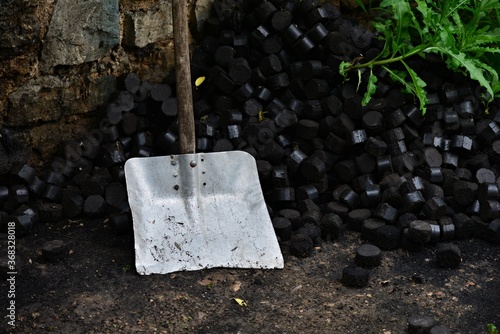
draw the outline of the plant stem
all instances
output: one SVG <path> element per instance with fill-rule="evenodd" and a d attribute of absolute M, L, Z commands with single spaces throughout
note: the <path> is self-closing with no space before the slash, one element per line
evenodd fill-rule
<path fill-rule="evenodd" d="M 379 66 L 401 61 L 407 58 L 425 51 L 428 47 L 427 45 L 422 45 L 419 47 L 415 48 L 410 52 L 406 54 L 396 57 L 381 60 L 377 60 L 375 59 L 369 62 L 361 64 L 353 65 L 353 66 L 349 68 L 349 70 L 356 69 L 367 68 L 365 67 Z"/>

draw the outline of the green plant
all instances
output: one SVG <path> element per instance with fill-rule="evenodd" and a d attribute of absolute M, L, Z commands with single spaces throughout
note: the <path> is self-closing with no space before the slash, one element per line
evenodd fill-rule
<path fill-rule="evenodd" d="M 380 38 L 384 40 L 384 48 L 377 57 L 365 63 L 349 62 L 342 62 L 339 69 L 346 79 L 349 71 L 357 70 L 360 79 L 362 69 L 369 69 L 366 91 L 362 101 L 363 105 L 368 104 L 377 87 L 377 78 L 373 71 L 374 66 L 382 66 L 394 81 L 401 83 L 405 92 L 411 93 L 418 98 L 422 114 L 426 113 L 427 95 L 425 90 L 426 84 L 407 63 L 407 58 L 414 56 L 424 56 L 430 52 L 441 55 L 448 68 L 466 73 L 484 88 L 484 95 L 487 102 L 500 95 L 500 2 L 496 0 L 384 0 L 380 3 L 378 19 L 373 25 L 380 34 Z M 403 67 L 403 71 L 391 67 L 395 63 L 400 63 Z"/>
<path fill-rule="evenodd" d="M 129 264 L 125 264 L 127 265 L 123 265 L 121 269 L 122 269 L 123 272 L 127 272 L 131 270 L 132 268 L 133 267 Z"/>
<path fill-rule="evenodd" d="M 487 326 L 488 330 L 488 334 L 499 334 L 499 332 L 496 326 L 492 324 L 488 324 Z"/>
<path fill-rule="evenodd" d="M 363 0 L 355 0 L 355 1 L 360 8 L 367 14 L 369 14 L 369 12 L 372 7 L 372 1 L 370 0 L 368 3 L 368 9 L 366 8 L 364 3 Z"/>

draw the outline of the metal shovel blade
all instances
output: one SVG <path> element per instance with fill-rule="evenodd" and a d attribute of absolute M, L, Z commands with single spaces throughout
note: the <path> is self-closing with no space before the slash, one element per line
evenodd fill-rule
<path fill-rule="evenodd" d="M 265 203 L 259 181 L 255 160 L 250 154 L 240 151 L 187 154 L 147 158 L 132 158 L 125 163 L 125 171 L 129 201 L 132 212 L 134 230 L 136 266 L 137 272 L 143 275 L 168 273 L 178 271 L 189 271 L 215 267 L 246 268 L 284 268 L 283 259 Z"/>

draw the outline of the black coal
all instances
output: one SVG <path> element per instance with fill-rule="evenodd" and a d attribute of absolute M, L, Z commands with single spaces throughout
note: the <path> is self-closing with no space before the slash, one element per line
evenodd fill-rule
<path fill-rule="evenodd" d="M 365 83 L 357 84 L 357 73 L 346 82 L 337 71 L 340 62 L 377 56 L 383 45 L 376 35 L 341 14 L 336 7 L 313 0 L 231 1 L 216 0 L 212 14 L 192 51 L 192 78 L 198 152 L 243 150 L 255 157 L 262 189 L 280 242 L 295 256 L 312 255 L 314 244 L 337 239 L 347 228 L 361 232 L 361 237 L 384 249 L 405 248 L 416 252 L 427 244 L 476 236 L 500 244 L 500 101 L 491 102 L 487 115 L 478 85 L 460 74 L 449 72 L 439 60 L 416 58 L 407 61 L 427 83 L 430 104 L 426 115 L 422 115 L 412 96 L 405 95 L 383 70 L 375 69 L 379 79 L 378 91 L 367 107 L 361 107 L 361 100 Z M 109 223 L 117 233 L 130 233 L 132 226 L 126 194 L 123 166 L 127 159 L 179 153 L 176 114 L 175 82 L 169 77 L 161 84 L 151 84 L 130 73 L 120 78 L 121 89 L 109 105 L 99 127 L 80 140 L 61 143 L 60 153 L 40 176 L 28 164 L 11 168 L 11 178 L 0 187 L 0 227 L 5 231 L 8 221 L 14 220 L 22 232 L 28 233 L 39 223 L 82 217 L 109 217 Z M 447 245 L 445 251 L 454 255 L 459 251 Z M 455 266 L 445 255 L 443 266 Z"/>

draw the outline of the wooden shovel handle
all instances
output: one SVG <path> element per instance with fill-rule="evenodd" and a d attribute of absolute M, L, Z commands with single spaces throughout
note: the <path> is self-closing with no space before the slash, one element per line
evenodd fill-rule
<path fill-rule="evenodd" d="M 179 149 L 181 154 L 186 154 L 195 153 L 195 135 L 194 118 L 192 97 L 190 62 L 189 41 L 187 0 L 173 0 L 172 6 L 173 26 L 175 62 L 177 103 L 179 130 Z"/>

